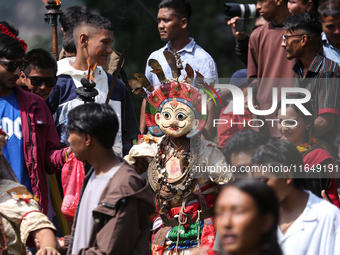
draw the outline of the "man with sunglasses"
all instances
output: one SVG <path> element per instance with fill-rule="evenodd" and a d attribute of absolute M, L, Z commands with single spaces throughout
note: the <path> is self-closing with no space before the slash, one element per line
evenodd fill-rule
<path fill-rule="evenodd" d="M 321 38 L 322 28 L 317 15 L 305 12 L 288 18 L 284 23 L 285 32 L 283 36 L 282 46 L 286 51 L 286 55 L 288 59 L 298 59 L 293 68 L 295 80 L 295 86 L 308 89 L 311 93 L 311 101 L 313 109 L 314 124 L 313 135 L 327 143 L 331 152 L 335 151 L 333 147 L 333 143 L 338 133 L 338 127 L 340 127 L 339 118 L 339 113 L 340 107 L 339 100 L 340 96 L 339 91 L 339 77 L 340 67 L 333 61 L 319 54 Z"/>
<path fill-rule="evenodd" d="M 27 63 L 26 67 L 21 73 L 20 78 L 22 83 L 26 85 L 31 92 L 40 96 L 45 100 L 48 98 L 56 84 L 57 79 L 56 75 L 57 71 L 57 63 L 55 59 L 52 54 L 47 51 L 43 49 L 34 49 L 27 53 L 24 59 Z"/>
<path fill-rule="evenodd" d="M 65 162 L 65 153 L 66 149 L 60 150 L 59 139 L 49 110 L 43 98 L 32 93 L 25 91 L 16 84 L 22 69 L 25 69 L 26 63 L 23 59 L 25 52 L 20 42 L 8 35 L 0 33 L 0 128 L 4 130 L 9 136 L 7 143 L 2 150 L 4 156 L 10 164 L 20 183 L 24 185 L 34 196 L 39 202 L 43 213 L 47 214 L 48 210 L 48 189 L 46 177 L 46 173 L 50 174 L 60 171 Z"/>

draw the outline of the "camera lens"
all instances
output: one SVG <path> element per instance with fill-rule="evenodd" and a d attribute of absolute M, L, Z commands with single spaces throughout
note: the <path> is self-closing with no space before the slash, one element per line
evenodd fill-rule
<path fill-rule="evenodd" d="M 225 3 L 224 5 L 226 8 L 225 12 L 226 16 L 231 17 L 240 16 L 238 17 L 245 18 L 252 18 L 259 17 L 259 13 L 257 9 L 255 4 L 245 4 L 229 3 Z"/>

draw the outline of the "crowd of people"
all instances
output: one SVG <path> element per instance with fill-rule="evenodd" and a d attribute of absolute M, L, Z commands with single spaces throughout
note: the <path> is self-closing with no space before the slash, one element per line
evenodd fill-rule
<path fill-rule="evenodd" d="M 127 81 L 124 69 L 120 67 L 122 55 L 112 47 L 114 26 L 108 19 L 93 13 L 85 6 L 71 6 L 62 13 L 61 22 L 64 39 L 58 62 L 49 51 L 40 48 L 27 51 L 27 44 L 18 38 L 19 31 L 4 20 L 0 24 L 0 254 L 104 254 L 201 255 L 205 254 L 264 255 L 340 255 L 340 177 L 339 173 L 340 143 L 340 83 L 340 0 L 258 0 L 256 6 L 261 16 L 251 34 L 236 30 L 237 16 L 228 21 L 236 40 L 236 53 L 248 68 L 235 71 L 229 82 L 243 91 L 237 99 L 228 88 L 215 89 L 213 94 L 206 91 L 219 81 L 216 65 L 212 57 L 189 36 L 189 26 L 192 9 L 188 0 L 161 0 L 158 6 L 158 29 L 165 46 L 153 52 L 146 61 L 145 74 L 134 74 L 135 81 Z M 61 209 L 66 197 L 64 175 L 69 173 L 80 184 L 78 193 L 71 199 L 77 208 L 74 214 L 65 218 Z M 128 84 L 143 97 L 139 125 L 135 115 Z M 237 101 L 244 98 L 244 115 L 234 114 Z M 208 115 L 204 113 L 203 90 L 213 98 L 206 103 Z M 296 93 L 284 94 L 285 87 Z M 219 99 L 223 105 L 219 108 L 216 103 Z"/>

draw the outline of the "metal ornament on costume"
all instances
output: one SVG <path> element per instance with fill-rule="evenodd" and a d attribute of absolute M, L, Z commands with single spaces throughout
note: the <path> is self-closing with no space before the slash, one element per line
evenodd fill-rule
<path fill-rule="evenodd" d="M 147 127 L 150 133 L 155 136 L 160 136 L 164 135 L 163 131 L 160 128 L 156 123 L 155 116 L 157 112 L 161 112 L 163 107 L 166 103 L 171 102 L 176 98 L 177 101 L 186 105 L 193 111 L 195 115 L 195 119 L 199 119 L 199 124 L 196 130 L 192 130 L 186 134 L 186 138 L 190 138 L 198 134 L 204 128 L 206 121 L 207 115 L 201 115 L 201 109 L 202 97 L 201 93 L 197 89 L 186 83 L 182 82 L 173 81 L 162 85 L 152 92 L 149 97 L 146 106 L 145 114 Z"/>

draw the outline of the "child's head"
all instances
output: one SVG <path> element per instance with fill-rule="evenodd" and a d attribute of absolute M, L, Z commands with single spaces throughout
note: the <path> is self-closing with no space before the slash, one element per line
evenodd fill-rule
<path fill-rule="evenodd" d="M 76 24 L 74 28 L 73 34 L 74 40 L 77 50 L 77 58 L 81 58 L 83 62 L 90 58 L 90 64 L 93 65 L 96 63 L 100 66 L 106 66 L 109 56 L 113 51 L 111 45 L 113 41 L 113 27 L 111 23 L 108 19 L 102 17 L 94 14 L 89 14 L 83 20 Z"/>
<path fill-rule="evenodd" d="M 68 130 L 70 131 L 69 142 L 73 152 L 74 152 L 76 157 L 81 160 L 85 160 L 84 155 L 86 155 L 85 148 L 81 146 L 79 146 L 79 142 L 85 141 L 87 136 L 91 142 L 92 145 L 96 145 L 106 150 L 111 149 L 114 143 L 116 135 L 118 131 L 119 127 L 119 123 L 118 118 L 111 106 L 105 104 L 87 103 L 76 107 L 69 112 L 68 117 Z"/>
<path fill-rule="evenodd" d="M 24 58 L 27 62 L 26 68 L 22 71 L 20 76 L 21 82 L 27 86 L 32 92 L 40 96 L 46 100 L 51 93 L 56 83 L 57 63 L 55 59 L 52 54 L 47 51 L 43 49 L 35 49 L 28 52 Z"/>

